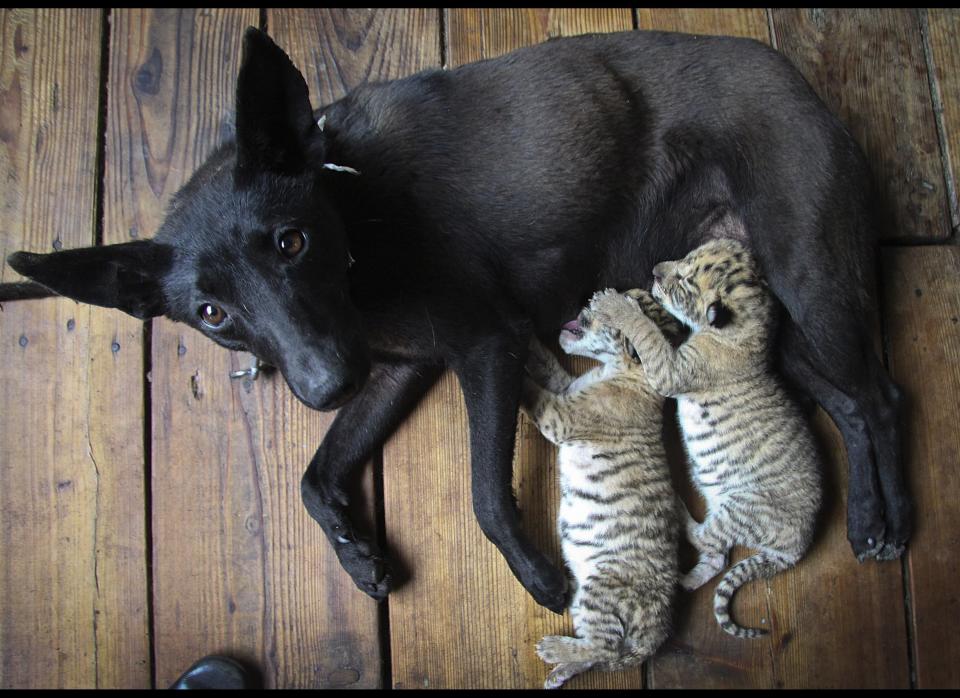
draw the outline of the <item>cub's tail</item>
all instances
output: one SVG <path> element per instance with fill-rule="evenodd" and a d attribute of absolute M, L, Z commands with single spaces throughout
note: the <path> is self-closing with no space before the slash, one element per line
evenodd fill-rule
<path fill-rule="evenodd" d="M 739 562 L 729 569 L 718 584 L 715 591 L 714 612 L 718 623 L 725 632 L 740 638 L 757 638 L 768 634 L 767 630 L 740 627 L 730 618 L 729 607 L 732 597 L 741 586 L 753 580 L 770 577 L 793 566 L 795 562 L 766 551 L 762 551 Z"/>

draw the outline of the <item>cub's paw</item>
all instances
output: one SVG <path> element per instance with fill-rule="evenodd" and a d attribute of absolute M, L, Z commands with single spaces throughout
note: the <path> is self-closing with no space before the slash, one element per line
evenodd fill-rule
<path fill-rule="evenodd" d="M 635 299 L 611 289 L 595 293 L 591 300 L 589 308 L 601 324 L 616 326 L 622 324 L 625 320 L 643 312 Z"/>
<path fill-rule="evenodd" d="M 549 635 L 544 637 L 537 643 L 536 650 L 539 657 L 545 662 L 551 664 L 559 664 L 572 661 L 571 654 L 576 654 L 575 659 L 580 659 L 580 644 L 577 638 L 555 635 Z"/>

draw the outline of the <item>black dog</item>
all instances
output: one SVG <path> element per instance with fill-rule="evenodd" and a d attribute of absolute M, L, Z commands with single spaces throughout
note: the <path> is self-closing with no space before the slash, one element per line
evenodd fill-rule
<path fill-rule="evenodd" d="M 251 352 L 278 367 L 297 396 L 314 409 L 342 408 L 303 477 L 303 499 L 358 586 L 377 599 L 389 592 L 391 578 L 376 547 L 357 537 L 348 514 L 347 483 L 449 365 L 460 379 L 469 415 L 473 469 L 473 504 L 481 528 L 502 552 L 516 576 L 539 603 L 559 611 L 565 600 L 565 578 L 524 536 L 511 491 L 511 461 L 522 371 L 531 334 L 549 337 L 599 288 L 648 286 L 655 262 L 680 257 L 709 236 L 736 235 L 753 247 L 785 312 L 780 348 L 781 369 L 831 415 L 844 436 L 849 456 L 848 536 L 858 557 L 895 558 L 909 537 L 909 506 L 899 470 L 898 406 L 901 397 L 873 351 L 869 323 L 875 308 L 875 233 L 868 172 L 861 150 L 785 58 L 755 41 L 636 31 L 556 40 L 452 71 L 432 70 L 386 84 L 366 85 L 314 114 L 302 75 L 264 32 L 247 30 L 237 92 L 237 141 L 220 147 L 174 198 L 164 224 L 153 240 L 42 255 L 18 253 L 9 258 L 13 268 L 62 294 L 145 318 L 160 314 L 192 325 L 222 346 Z"/>

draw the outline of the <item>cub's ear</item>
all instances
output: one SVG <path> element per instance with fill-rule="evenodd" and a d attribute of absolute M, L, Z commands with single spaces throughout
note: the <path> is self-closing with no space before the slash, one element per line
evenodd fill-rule
<path fill-rule="evenodd" d="M 142 319 L 162 314 L 166 308 L 159 282 L 172 265 L 173 251 L 169 246 L 147 240 L 43 254 L 20 252 L 10 255 L 7 261 L 13 269 L 60 294 L 85 303 L 116 308 Z"/>
<path fill-rule="evenodd" d="M 264 32 L 249 26 L 244 36 L 242 61 L 237 83 L 236 104 L 237 178 L 243 182 L 259 170 L 293 174 L 302 170 L 310 158 L 322 157 L 323 136 L 313 117 L 307 86 L 302 75 L 284 52 Z"/>
<path fill-rule="evenodd" d="M 712 302 L 707 310 L 707 319 L 709 324 L 719 330 L 729 323 L 732 318 L 732 314 L 728 307 L 719 301 Z"/>

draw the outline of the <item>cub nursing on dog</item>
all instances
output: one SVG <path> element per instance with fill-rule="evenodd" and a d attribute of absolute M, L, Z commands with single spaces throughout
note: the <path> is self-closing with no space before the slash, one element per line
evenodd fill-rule
<path fill-rule="evenodd" d="M 532 379 L 525 378 L 521 407 L 546 438 L 558 445 L 561 498 L 558 521 L 563 553 L 572 576 L 573 597 L 570 609 L 577 637 L 547 636 L 536 647 L 542 660 L 557 665 L 548 676 L 544 687 L 555 688 L 571 677 L 595 666 L 610 670 L 638 664 L 652 654 L 667 636 L 678 573 L 677 562 L 678 517 L 661 433 L 663 398 L 652 388 L 628 341 L 618 332 L 598 321 L 589 306 L 561 331 L 560 344 L 567 353 L 598 359 L 602 365 L 575 379 L 561 367 L 554 355 L 535 342 L 526 367 Z M 629 292 L 667 332 L 676 333 L 680 328 L 644 290 Z"/>
<path fill-rule="evenodd" d="M 775 334 L 775 304 L 751 254 L 734 240 L 714 240 L 697 248 L 681 260 L 655 265 L 653 294 L 671 314 L 691 329 L 691 336 L 676 350 L 662 334 L 656 322 L 646 315 L 646 308 L 613 291 L 597 294 L 592 305 L 601 323 L 620 330 L 634 345 L 650 382 L 660 394 L 678 398 L 678 417 L 694 481 L 707 502 L 708 516 L 700 525 L 685 512 L 687 536 L 699 552 L 699 562 L 680 582 L 688 591 L 700 587 L 725 567 L 728 552 L 735 544 L 757 549 L 757 553 L 731 567 L 716 588 L 714 610 L 722 630 L 739 637 L 757 637 L 766 631 L 740 628 L 729 616 L 729 600 L 739 587 L 754 579 L 771 576 L 796 564 L 810 545 L 821 497 L 817 450 L 806 422 L 772 369 L 770 357 Z"/>

